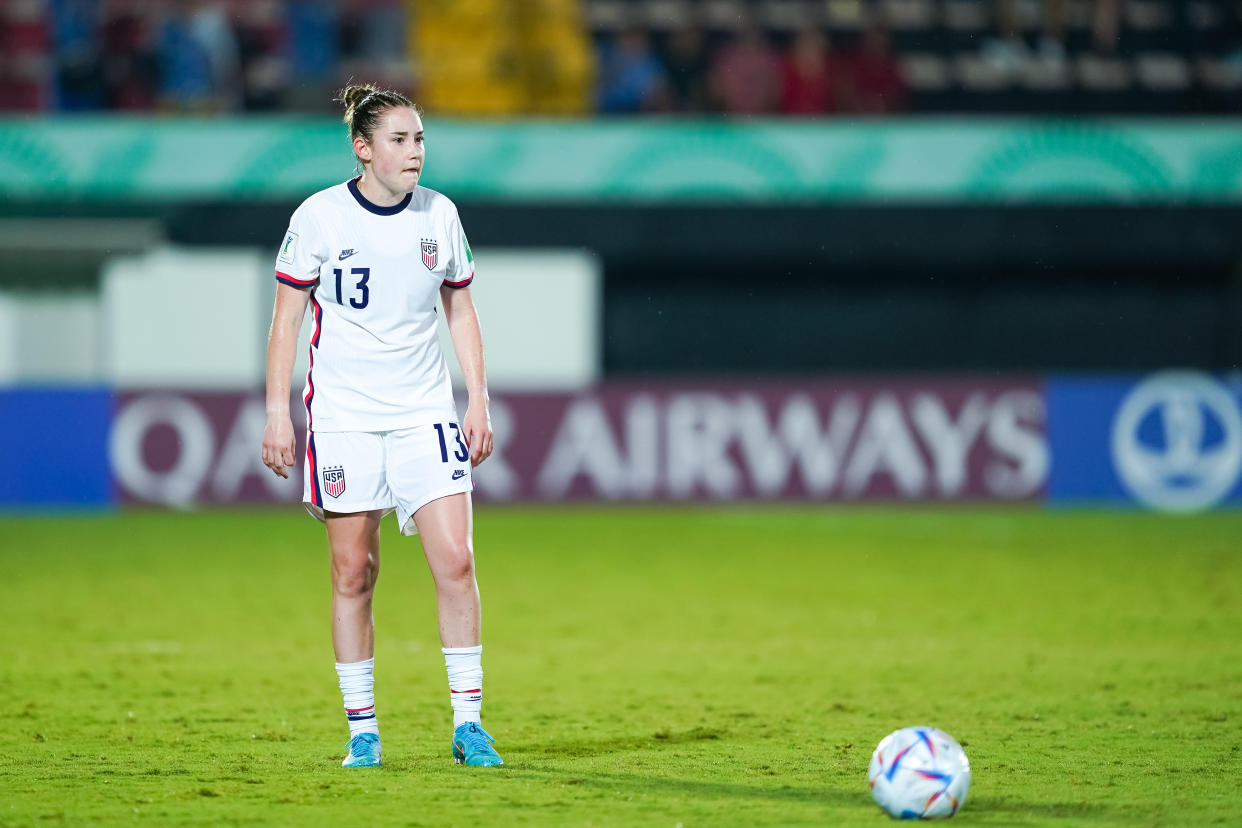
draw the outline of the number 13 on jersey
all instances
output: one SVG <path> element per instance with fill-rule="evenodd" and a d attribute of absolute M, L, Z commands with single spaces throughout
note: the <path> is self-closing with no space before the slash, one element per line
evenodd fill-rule
<path fill-rule="evenodd" d="M 370 273 L 370 267 L 351 268 L 349 272 L 351 277 L 359 277 L 353 288 L 359 294 L 350 296 L 349 305 L 356 309 L 363 309 L 369 304 L 369 289 L 367 285 Z M 335 279 L 337 304 L 344 304 L 342 287 L 343 271 L 339 268 L 333 268 Z"/>

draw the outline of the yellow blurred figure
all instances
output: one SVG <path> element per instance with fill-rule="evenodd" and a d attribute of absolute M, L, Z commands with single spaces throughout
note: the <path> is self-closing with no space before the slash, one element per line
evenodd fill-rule
<path fill-rule="evenodd" d="M 455 115 L 510 116 L 533 114 L 580 114 L 589 111 L 594 67 L 589 36 L 585 29 L 579 0 L 409 0 L 411 45 L 421 76 L 420 102 L 430 113 Z"/>

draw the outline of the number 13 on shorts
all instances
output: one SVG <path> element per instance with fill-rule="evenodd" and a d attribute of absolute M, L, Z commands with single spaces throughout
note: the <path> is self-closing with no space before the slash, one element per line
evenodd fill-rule
<path fill-rule="evenodd" d="M 451 422 L 446 424 L 447 428 L 451 430 L 453 439 L 456 445 L 453 454 L 453 458 L 460 463 L 469 460 L 469 449 L 462 437 L 461 430 L 457 423 Z M 449 444 L 446 438 L 446 426 L 438 423 L 433 425 L 438 435 L 442 463 L 450 463 Z"/>

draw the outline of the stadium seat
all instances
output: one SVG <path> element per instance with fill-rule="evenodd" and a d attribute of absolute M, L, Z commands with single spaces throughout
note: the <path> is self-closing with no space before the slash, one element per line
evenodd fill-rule
<path fill-rule="evenodd" d="M 650 0 L 642 6 L 642 14 L 644 23 L 647 28 L 658 31 L 666 31 L 686 25 L 694 20 L 695 12 L 692 4 L 686 0 Z"/>
<path fill-rule="evenodd" d="M 1122 6 L 1126 25 L 1137 30 L 1150 31 L 1171 27 L 1173 20 L 1173 13 L 1169 3 L 1162 0 L 1127 0 Z"/>
<path fill-rule="evenodd" d="M 1069 64 L 1065 61 L 1054 61 L 1037 58 L 1029 58 L 1023 62 L 1019 73 L 1021 86 L 1033 92 L 1061 92 L 1071 88 L 1073 80 Z"/>
<path fill-rule="evenodd" d="M 1203 84 L 1210 89 L 1217 91 L 1232 92 L 1242 90 L 1242 67 L 1235 61 L 1226 60 L 1213 56 L 1204 55 L 1199 57 L 1196 62 L 1197 75 Z"/>
<path fill-rule="evenodd" d="M 932 28 L 937 22 L 937 8 L 931 0 L 882 0 L 880 7 L 887 25 L 895 31 L 912 30 L 924 30 Z"/>
<path fill-rule="evenodd" d="M 973 36 L 989 31 L 991 27 L 992 21 L 989 11 L 989 4 L 981 3 L 976 0 L 946 0 L 942 9 L 942 17 L 943 25 L 948 29 L 959 32 L 963 32 Z"/>
<path fill-rule="evenodd" d="M 814 4 L 798 0 L 776 0 L 758 6 L 759 21 L 770 31 L 791 33 L 808 26 L 819 26 L 822 22 L 820 11 Z"/>
<path fill-rule="evenodd" d="M 709 31 L 720 32 L 735 32 L 748 22 L 748 6 L 739 0 L 707 0 L 702 4 L 701 15 L 701 22 Z"/>
<path fill-rule="evenodd" d="M 587 24 L 593 32 L 600 33 L 616 32 L 633 24 L 639 19 L 637 6 L 624 0 L 593 0 L 584 4 L 584 14 Z"/>
<path fill-rule="evenodd" d="M 1112 58 L 1089 54 L 1078 57 L 1076 69 L 1078 80 L 1085 90 L 1099 92 L 1115 92 L 1128 88 L 1132 81 L 1132 71 L 1128 62 L 1118 58 Z"/>
<path fill-rule="evenodd" d="M 1163 93 L 1184 91 L 1191 85 L 1192 75 L 1189 63 L 1177 54 L 1163 52 L 1161 53 L 1146 53 L 1138 55 L 1135 60 L 1135 71 L 1138 82 L 1153 92 Z"/>
<path fill-rule="evenodd" d="M 949 88 L 954 83 L 948 62 L 936 54 L 928 53 L 908 53 L 901 58 L 902 75 L 913 90 L 917 92 L 940 92 Z"/>
<path fill-rule="evenodd" d="M 832 30 L 842 32 L 851 32 L 861 29 L 865 21 L 865 9 L 860 0 L 826 0 L 824 8 L 824 18 L 826 23 Z"/>
<path fill-rule="evenodd" d="M 1015 73 L 1007 67 L 977 53 L 968 52 L 957 55 L 954 62 L 957 79 L 963 88 L 970 91 L 980 91 L 989 92 L 1004 89 L 1010 86 L 1015 80 Z"/>

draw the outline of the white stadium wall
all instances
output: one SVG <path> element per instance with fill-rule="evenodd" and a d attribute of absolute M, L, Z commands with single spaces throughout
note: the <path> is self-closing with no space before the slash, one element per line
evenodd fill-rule
<path fill-rule="evenodd" d="M 595 385 L 602 377 L 602 268 L 594 255 L 584 250 L 485 249 L 476 253 L 479 274 L 472 290 L 482 323 L 489 382 L 494 389 L 504 391 L 539 390 L 575 390 Z M 448 361 L 456 386 L 461 384 L 460 372 L 455 360 Z M 447 353 L 451 352 L 446 326 L 441 325 L 441 339 Z"/>
<path fill-rule="evenodd" d="M 101 310 L 105 321 L 107 382 L 115 388 L 176 386 L 204 389 L 250 388 L 264 377 L 264 358 L 256 340 L 271 306 L 264 307 L 259 283 L 270 268 L 269 257 L 254 249 L 195 249 L 163 247 L 144 254 L 113 259 L 103 267 Z"/>
<path fill-rule="evenodd" d="M 46 291 L 13 290 L 0 292 L 0 386 L 22 384 L 99 384 L 104 378 L 103 339 L 98 296 L 90 290 L 66 290 Z"/>
<path fill-rule="evenodd" d="M 250 390 L 264 385 L 266 338 L 275 291 L 270 250 L 250 248 L 194 248 L 163 246 L 141 254 L 115 257 L 103 265 L 99 292 L 58 293 L 21 291 L 0 292 L 0 385 L 97 384 L 119 389 Z M 591 386 L 602 378 L 601 327 L 602 272 L 596 257 L 583 250 L 482 250 L 475 251 L 479 277 L 471 288 L 483 322 L 490 384 L 497 390 L 569 390 Z M 299 389 L 307 368 L 308 314 L 293 375 L 293 388 Z M 456 382 L 461 383 L 455 360 L 448 360 Z M 450 342 L 442 324 L 442 341 Z"/>

